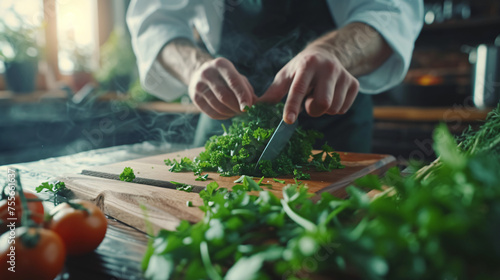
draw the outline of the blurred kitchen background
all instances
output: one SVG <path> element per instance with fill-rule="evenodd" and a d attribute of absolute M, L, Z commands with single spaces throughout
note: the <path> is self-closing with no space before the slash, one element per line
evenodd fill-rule
<path fill-rule="evenodd" d="M 31 161 L 106 147 L 143 142 L 147 141 L 153 145 L 166 142 L 191 145 L 199 113 L 186 96 L 172 103 L 160 101 L 141 89 L 125 19 L 129 0 L 0 0 L 0 66 L 0 165 Z M 393 154 L 402 165 L 410 161 L 429 161 L 433 159 L 431 135 L 433 128 L 440 122 L 445 122 L 456 135 L 469 126 L 478 126 L 490 109 L 498 103 L 500 92 L 500 0 L 425 0 L 425 25 L 416 43 L 411 69 L 402 84 L 387 92 L 374 96 L 375 108 L 374 112 L 375 124 L 373 152 Z"/>

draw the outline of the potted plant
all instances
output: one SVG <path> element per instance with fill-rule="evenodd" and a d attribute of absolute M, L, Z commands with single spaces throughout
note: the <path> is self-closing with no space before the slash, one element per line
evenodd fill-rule
<path fill-rule="evenodd" d="M 128 91 L 132 80 L 136 72 L 136 59 L 132 49 L 130 39 L 123 29 L 115 29 L 110 35 L 108 39 L 102 46 L 100 54 L 100 61 L 101 65 L 99 69 L 95 74 L 95 77 L 102 89 L 110 91 L 117 91 L 124 92 Z"/>
<path fill-rule="evenodd" d="M 3 62 L 5 67 L 5 78 L 8 89 L 16 93 L 26 93 L 33 92 L 35 88 L 36 77 L 38 70 L 39 47 L 35 40 L 37 29 L 22 24 L 16 28 L 11 27 L 2 20 L 0 20 L 0 58 Z"/>
<path fill-rule="evenodd" d="M 91 55 L 84 47 L 75 46 L 71 55 L 72 60 L 74 65 L 72 77 L 74 90 L 77 91 L 81 89 L 84 85 L 92 81 L 91 66 Z"/>

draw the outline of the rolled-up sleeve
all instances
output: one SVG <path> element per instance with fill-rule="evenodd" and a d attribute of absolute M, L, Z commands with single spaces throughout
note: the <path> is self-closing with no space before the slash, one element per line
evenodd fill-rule
<path fill-rule="evenodd" d="M 339 27 L 355 22 L 362 22 L 372 27 L 379 32 L 393 50 L 393 55 L 381 66 L 370 74 L 358 78 L 361 92 L 374 94 L 382 92 L 391 88 L 398 84 L 404 79 L 409 67 L 414 47 L 414 43 L 420 32 L 423 24 L 423 0 L 329 0 L 329 7 L 334 19 Z"/>
<path fill-rule="evenodd" d="M 176 99 L 186 91 L 186 86 L 167 72 L 156 59 L 161 50 L 167 43 L 176 38 L 184 38 L 194 41 L 192 29 L 190 21 L 194 16 L 195 10 L 191 2 L 187 0 L 132 0 L 127 12 L 127 22 L 132 38 L 132 45 L 137 58 L 140 80 L 142 85 L 145 90 L 164 100 L 169 101 Z"/>

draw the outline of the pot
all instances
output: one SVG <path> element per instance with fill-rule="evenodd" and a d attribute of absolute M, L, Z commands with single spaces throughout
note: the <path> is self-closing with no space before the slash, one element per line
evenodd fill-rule
<path fill-rule="evenodd" d="M 13 62 L 4 62 L 5 68 L 5 78 L 8 89 L 15 93 L 32 93 L 35 89 L 36 77 L 38 70 L 37 66 L 38 62 L 37 60 L 25 60 L 27 61 Z"/>
<path fill-rule="evenodd" d="M 473 64 L 472 73 L 472 93 L 474 105 L 478 108 L 482 109 L 487 108 L 496 107 L 500 100 L 500 36 L 498 36 L 494 44 L 482 44 L 478 46 L 470 52 L 469 60 Z"/>

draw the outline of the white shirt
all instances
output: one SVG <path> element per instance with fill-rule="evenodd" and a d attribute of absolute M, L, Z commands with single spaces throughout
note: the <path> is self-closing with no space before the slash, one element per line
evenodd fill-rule
<path fill-rule="evenodd" d="M 224 10 L 234 8 L 226 5 L 224 0 L 132 0 L 127 13 L 127 21 L 132 37 L 132 46 L 137 57 L 140 77 L 141 82 L 145 90 L 166 101 L 174 100 L 187 91 L 186 86 L 167 72 L 156 59 L 162 48 L 173 39 L 184 38 L 194 41 L 193 34 L 193 26 L 198 31 L 207 48 L 211 54 L 216 54 L 220 43 Z M 415 41 L 423 25 L 423 0 L 326 0 L 333 18 L 338 28 L 353 22 L 360 22 L 368 24 L 379 32 L 394 51 L 392 56 L 381 66 L 370 74 L 358 78 L 361 92 L 374 94 L 382 92 L 400 83 L 408 70 Z M 232 0 L 236 5 L 243 0 Z"/>

